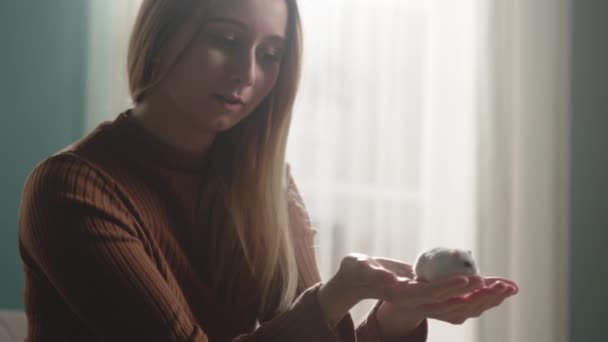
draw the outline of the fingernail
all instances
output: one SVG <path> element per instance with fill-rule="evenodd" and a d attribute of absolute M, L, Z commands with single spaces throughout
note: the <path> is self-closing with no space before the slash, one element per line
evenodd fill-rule
<path fill-rule="evenodd" d="M 499 291 L 503 292 L 507 290 L 508 289 L 506 285 L 502 283 L 498 283 L 494 285 L 493 288 Z"/>
<path fill-rule="evenodd" d="M 460 287 L 465 287 L 469 285 L 469 280 L 466 278 L 457 278 L 452 282 L 453 286 Z"/>

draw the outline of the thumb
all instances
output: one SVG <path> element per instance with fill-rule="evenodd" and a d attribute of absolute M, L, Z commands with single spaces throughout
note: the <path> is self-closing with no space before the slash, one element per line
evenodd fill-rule
<path fill-rule="evenodd" d="M 379 286 L 384 287 L 392 287 L 398 284 L 399 280 L 397 275 L 389 270 L 385 269 L 377 269 L 375 280 Z"/>
<path fill-rule="evenodd" d="M 395 259 L 385 258 L 379 257 L 375 257 L 374 260 L 380 265 L 384 268 L 389 270 L 396 274 L 397 276 L 402 277 L 413 279 L 416 277 L 412 266 L 408 264 Z"/>

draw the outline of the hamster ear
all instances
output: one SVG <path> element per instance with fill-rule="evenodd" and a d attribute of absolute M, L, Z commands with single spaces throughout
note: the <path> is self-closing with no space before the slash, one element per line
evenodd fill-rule
<path fill-rule="evenodd" d="M 471 256 L 472 256 L 472 251 L 471 250 L 467 250 L 467 254 Z"/>

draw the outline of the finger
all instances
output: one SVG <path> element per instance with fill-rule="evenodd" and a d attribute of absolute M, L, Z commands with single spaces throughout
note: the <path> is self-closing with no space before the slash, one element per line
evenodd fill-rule
<path fill-rule="evenodd" d="M 467 317 L 478 317 L 486 311 L 499 305 L 503 301 L 505 297 L 497 295 L 493 296 L 488 296 L 479 301 L 475 306 L 474 304 L 467 313 Z"/>
<path fill-rule="evenodd" d="M 472 276 L 468 278 L 468 284 L 463 287 L 450 287 L 441 293 L 436 297 L 436 300 L 445 300 L 454 297 L 465 295 L 473 292 L 484 287 L 483 278 L 478 276 Z"/>
<path fill-rule="evenodd" d="M 341 273 L 343 278 L 353 286 L 361 287 L 366 292 L 371 289 L 381 288 L 387 286 L 392 286 L 397 282 L 396 275 L 383 267 L 372 258 L 364 254 L 358 253 L 351 253 L 342 260 L 340 266 L 339 273 Z M 375 293 L 377 291 L 371 291 Z"/>
<path fill-rule="evenodd" d="M 391 290 L 386 293 L 390 301 L 400 302 L 400 298 L 409 298 L 409 303 L 423 304 L 438 303 L 446 300 L 450 298 L 470 293 L 478 289 L 483 287 L 483 281 L 481 277 L 475 276 L 456 276 L 433 282 L 416 281 L 406 278 L 405 281 L 400 280 Z"/>
<path fill-rule="evenodd" d="M 489 289 L 494 297 L 502 301 L 507 298 L 515 294 L 515 290 L 512 285 L 504 283 L 498 282 L 500 283 L 497 283 L 491 287 Z"/>
<path fill-rule="evenodd" d="M 468 309 L 466 315 L 469 317 L 479 317 L 484 312 L 501 304 L 504 299 L 510 295 L 508 294 L 510 286 L 500 282 L 492 286 L 484 289 L 478 293 L 471 294 L 470 299 L 470 305 L 468 305 Z"/>
<path fill-rule="evenodd" d="M 500 277 L 484 277 L 483 279 L 487 286 L 489 286 L 495 283 L 500 282 L 506 283 L 512 286 L 517 287 L 517 286 L 515 282 L 509 279 Z"/>
<path fill-rule="evenodd" d="M 506 285 L 502 284 L 498 284 L 487 288 L 482 288 L 466 296 L 460 297 L 454 297 L 444 301 L 428 304 L 420 307 L 428 314 L 437 315 L 455 315 L 469 317 L 477 317 L 477 313 L 484 308 L 504 299 L 505 297 Z"/>
<path fill-rule="evenodd" d="M 445 313 L 431 313 L 427 315 L 427 317 L 450 323 L 453 324 L 462 324 L 469 318 L 467 317 L 462 315 L 456 311 L 455 312 Z"/>
<path fill-rule="evenodd" d="M 415 303 L 417 305 L 423 303 L 427 303 L 435 301 L 434 298 L 438 291 L 439 285 L 420 280 L 416 280 L 406 277 L 397 277 L 397 284 L 391 288 L 387 293 L 389 297 L 387 299 L 388 301 L 392 301 L 396 303 L 406 302 L 411 304 Z M 466 286 L 468 283 L 464 276 L 460 278 L 442 282 L 444 286 Z"/>
<path fill-rule="evenodd" d="M 499 283 L 505 284 L 508 288 L 511 295 L 517 294 L 519 292 L 519 288 L 516 283 L 508 279 L 497 277 L 485 277 L 484 281 L 487 287 L 491 287 L 492 286 Z"/>
<path fill-rule="evenodd" d="M 501 282 L 497 282 L 488 287 L 484 287 L 477 290 L 471 293 L 464 298 L 468 299 L 472 304 L 476 304 L 474 302 L 479 300 L 483 300 L 487 297 L 500 297 L 507 296 L 511 288 L 511 286 L 507 284 Z"/>
<path fill-rule="evenodd" d="M 504 290 L 511 286 L 511 285 L 506 282 L 502 281 L 497 281 L 490 283 L 490 285 L 486 288 L 497 290 Z"/>
<path fill-rule="evenodd" d="M 519 289 L 516 283 L 508 279 L 497 277 L 488 277 L 482 279 L 482 287 L 484 283 L 487 287 L 480 288 L 466 296 L 462 297 L 456 297 L 443 301 L 419 306 L 420 310 L 424 312 L 429 317 L 455 324 L 461 324 L 469 318 L 478 317 L 486 311 L 498 306 L 508 297 L 516 293 Z"/>
<path fill-rule="evenodd" d="M 498 306 L 503 302 L 506 297 L 507 296 L 502 296 L 498 295 L 481 302 L 473 309 L 472 309 L 470 314 L 468 314 L 468 317 L 479 317 L 485 312 L 494 308 Z"/>
<path fill-rule="evenodd" d="M 478 317 L 483 305 L 480 303 L 473 305 L 464 298 L 453 298 L 444 302 L 425 307 L 424 311 L 428 317 L 449 321 L 474 317 Z"/>
<path fill-rule="evenodd" d="M 503 282 L 508 284 L 513 287 L 516 293 L 519 292 L 519 288 L 517 284 L 513 281 L 509 279 L 500 277 L 486 277 L 485 276 L 484 281 L 486 284 L 486 286 L 490 286 L 495 283 L 498 282 Z"/>
<path fill-rule="evenodd" d="M 415 279 L 415 274 L 412 266 L 406 263 L 394 259 L 379 257 L 373 257 L 377 262 L 385 268 L 390 270 L 396 274 L 401 277 L 406 277 L 411 279 Z"/>
<path fill-rule="evenodd" d="M 377 269 L 376 271 L 375 269 L 375 274 L 373 277 L 374 281 L 374 285 L 375 284 L 381 287 L 389 287 L 391 288 L 396 286 L 399 284 L 399 280 L 397 276 L 392 272 L 388 270 L 382 269 Z"/>
<path fill-rule="evenodd" d="M 474 280 L 475 283 L 472 283 L 470 278 L 465 276 L 455 276 L 433 282 L 423 284 L 427 285 L 422 289 L 422 295 L 429 299 L 429 300 L 436 301 L 449 298 L 464 293 L 469 292 L 469 287 L 474 286 L 480 286 L 481 280 Z"/>
<path fill-rule="evenodd" d="M 412 282 L 411 284 L 406 286 L 401 295 L 410 299 L 411 304 L 413 304 L 421 310 L 425 312 L 433 312 L 439 309 L 441 310 L 445 307 L 455 305 L 462 301 L 461 297 L 450 296 L 446 294 L 442 288 L 438 288 L 428 283 L 422 283 Z M 450 286 L 463 289 L 468 285 L 468 281 L 465 277 L 464 279 L 452 279 L 451 282 L 446 283 L 442 286 Z M 400 285 L 395 288 L 399 289 Z M 451 292 L 455 294 L 459 292 Z"/>
<path fill-rule="evenodd" d="M 366 280 L 370 276 L 374 277 L 384 273 L 389 272 L 382 265 L 375 261 L 373 257 L 360 253 L 351 253 L 344 258 L 342 263 L 344 263 L 345 267 L 354 274 L 359 275 L 363 275 Z"/>
<path fill-rule="evenodd" d="M 439 302 L 428 303 L 421 305 L 419 305 L 417 309 L 424 314 L 430 317 L 441 315 L 448 313 L 460 311 L 466 306 L 466 299 L 461 297 L 455 297 Z"/>
<path fill-rule="evenodd" d="M 467 319 L 466 317 L 462 317 L 458 316 L 454 317 L 450 315 L 440 315 L 436 316 L 427 316 L 430 318 L 436 319 L 442 321 L 455 325 L 460 325 L 465 323 Z"/>
<path fill-rule="evenodd" d="M 371 285 L 383 287 L 387 286 L 390 287 L 397 285 L 399 280 L 397 274 L 390 270 L 386 268 L 381 264 L 372 258 L 364 261 L 368 268 L 368 276 L 370 281 L 369 284 Z"/>

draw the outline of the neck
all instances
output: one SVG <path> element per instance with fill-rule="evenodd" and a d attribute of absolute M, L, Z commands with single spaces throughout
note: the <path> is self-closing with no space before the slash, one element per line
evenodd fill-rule
<path fill-rule="evenodd" d="M 181 150 L 200 155 L 201 157 L 206 155 L 215 137 L 215 133 L 209 133 L 203 132 L 195 126 L 185 120 L 186 116 L 178 114 L 176 109 L 172 109 L 150 100 L 145 100 L 134 107 L 132 111 L 132 116 L 135 121 L 148 132 L 158 139 L 169 145 Z"/>

